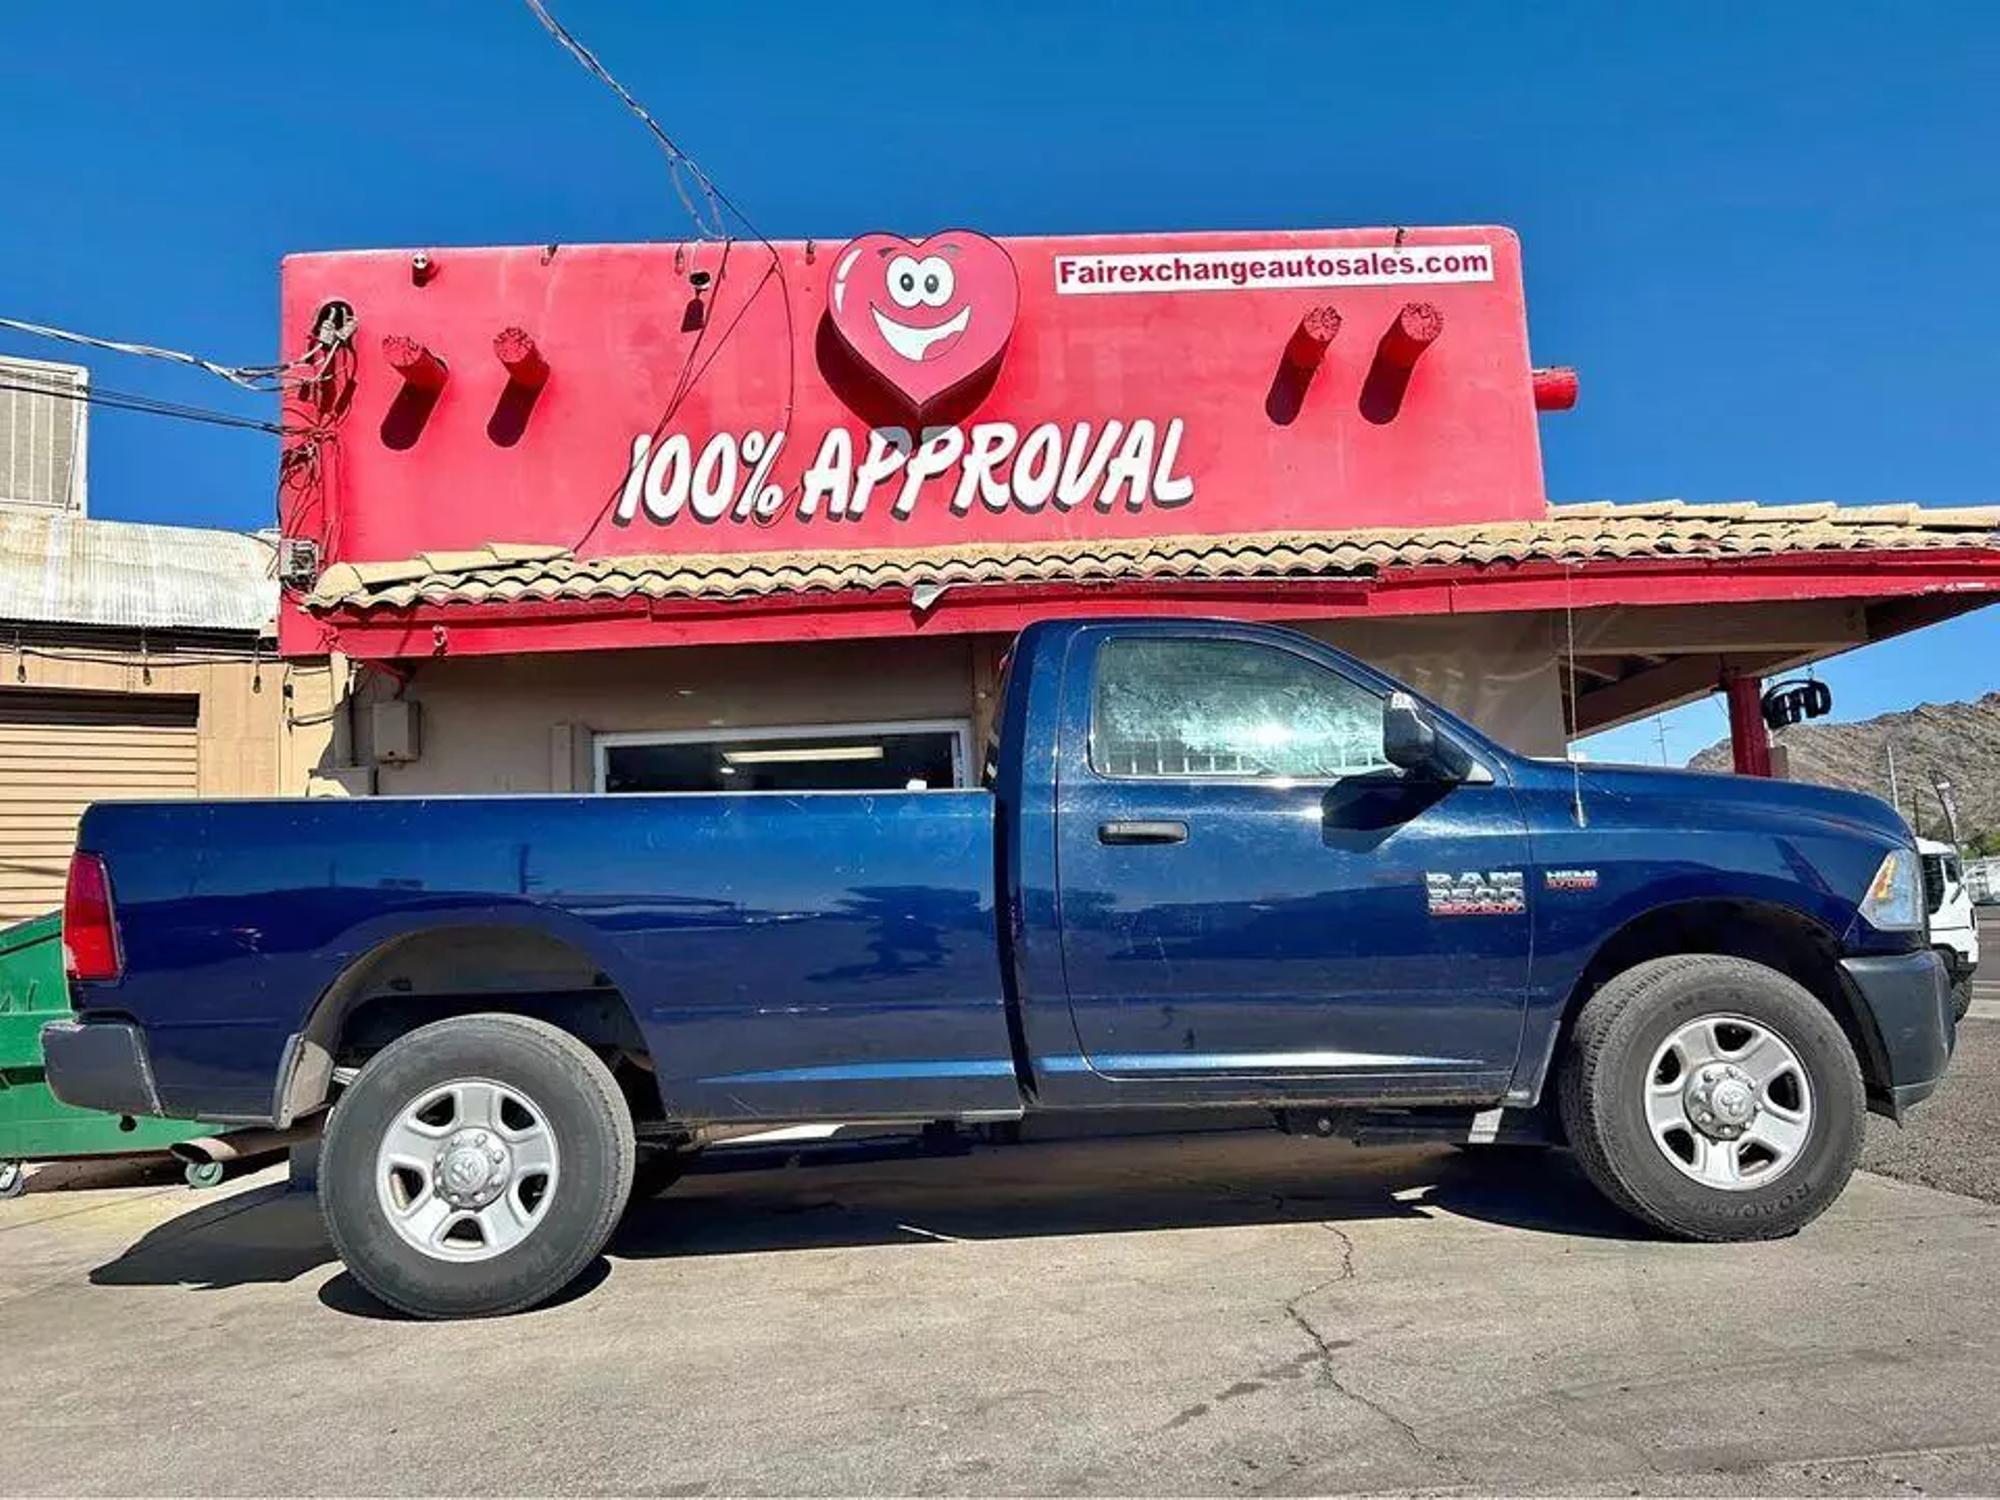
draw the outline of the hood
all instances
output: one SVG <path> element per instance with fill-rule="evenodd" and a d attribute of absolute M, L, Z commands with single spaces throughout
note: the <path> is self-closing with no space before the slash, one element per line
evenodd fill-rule
<path fill-rule="evenodd" d="M 1673 802 L 1712 809 L 1717 819 L 1729 819 L 1731 809 L 1807 819 L 1908 847 L 1915 839 L 1905 820 L 1883 800 L 1865 793 L 1784 780 L 1687 770 L 1581 763 L 1579 767 L 1586 812 L 1593 797 Z M 1567 763 L 1544 761 L 1536 763 L 1566 783 L 1570 775 Z"/>

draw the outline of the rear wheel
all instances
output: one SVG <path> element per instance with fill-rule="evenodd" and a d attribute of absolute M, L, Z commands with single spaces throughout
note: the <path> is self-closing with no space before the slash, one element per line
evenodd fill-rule
<path fill-rule="evenodd" d="M 320 1173 L 320 1203 L 334 1247 L 360 1283 L 390 1306 L 423 1317 L 483 1316 L 522 1310 L 563 1290 L 602 1249 L 631 1191 L 636 1147 L 629 1110 L 607 1067 L 581 1041 L 548 1023 L 512 1014 L 484 1014 L 444 1020 L 409 1032 L 373 1058 L 343 1093 L 326 1126 Z"/>
<path fill-rule="evenodd" d="M 1856 1059 L 1839 1025 L 1815 997 L 1786 976 L 1750 961 L 1717 955 L 1679 955 L 1643 963 L 1612 979 L 1588 1001 L 1578 1019 L 1560 1083 L 1559 1104 L 1568 1138 L 1588 1176 L 1615 1202 L 1646 1222 L 1677 1237 L 1712 1241 L 1769 1238 L 1793 1233 L 1826 1209 L 1850 1178 L 1863 1140 L 1865 1101 Z"/>

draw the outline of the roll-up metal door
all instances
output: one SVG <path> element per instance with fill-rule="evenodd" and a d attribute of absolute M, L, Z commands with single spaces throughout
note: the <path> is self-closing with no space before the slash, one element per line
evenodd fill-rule
<path fill-rule="evenodd" d="M 194 697 L 133 696 L 111 693 L 5 691 L 0 691 L 0 926 L 59 908 L 79 819 L 87 805 L 96 800 L 190 798 L 198 793 L 197 701 Z"/>

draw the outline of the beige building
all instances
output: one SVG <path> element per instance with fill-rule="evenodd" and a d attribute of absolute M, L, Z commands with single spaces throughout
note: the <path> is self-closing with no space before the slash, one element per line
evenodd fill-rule
<path fill-rule="evenodd" d="M 974 782 L 1006 640 L 989 635 L 894 641 L 851 641 L 541 653 L 419 661 L 405 678 L 338 667 L 355 681 L 346 723 L 326 735 L 326 759 L 311 769 L 312 791 L 394 794 L 700 789 L 771 780 L 779 761 L 730 766 L 723 755 L 812 754 L 811 740 L 853 744 L 894 739 L 873 769 L 878 776 L 898 765 L 934 785 Z M 1475 651 L 1467 651 L 1462 624 L 1434 619 L 1315 624 L 1312 631 L 1413 684 L 1529 754 L 1562 753 L 1562 707 L 1547 618 L 1528 614 L 1494 619 Z M 320 664 L 306 663 L 293 701 L 300 705 L 319 689 Z M 837 762 L 800 760 L 793 766 L 818 766 L 816 782 Z"/>
<path fill-rule="evenodd" d="M 0 508 L 0 926 L 58 908 L 78 819 L 92 801 L 121 798 L 268 795 L 281 791 L 285 673 L 274 657 L 272 622 L 276 601 L 269 541 L 239 533 L 88 519 L 73 509 L 17 504 Z"/>

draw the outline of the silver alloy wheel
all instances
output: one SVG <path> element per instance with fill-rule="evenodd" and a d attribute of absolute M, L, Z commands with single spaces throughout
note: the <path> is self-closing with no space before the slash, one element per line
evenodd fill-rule
<path fill-rule="evenodd" d="M 405 1241 L 431 1258 L 460 1262 L 481 1261 L 503 1253 L 522 1242 L 542 1222 L 558 1185 L 559 1149 L 546 1115 L 531 1098 L 516 1088 L 486 1078 L 452 1080 L 424 1091 L 400 1110 L 385 1131 L 377 1151 L 376 1182 L 379 1200 L 389 1222 Z"/>
<path fill-rule="evenodd" d="M 1706 1186 L 1734 1192 L 1760 1187 L 1788 1171 L 1809 1141 L 1814 1120 L 1811 1083 L 1795 1049 L 1772 1027 L 1739 1015 L 1708 1015 L 1680 1026 L 1657 1050 L 1647 1077 L 1646 1115 L 1654 1143 L 1679 1171 Z"/>

